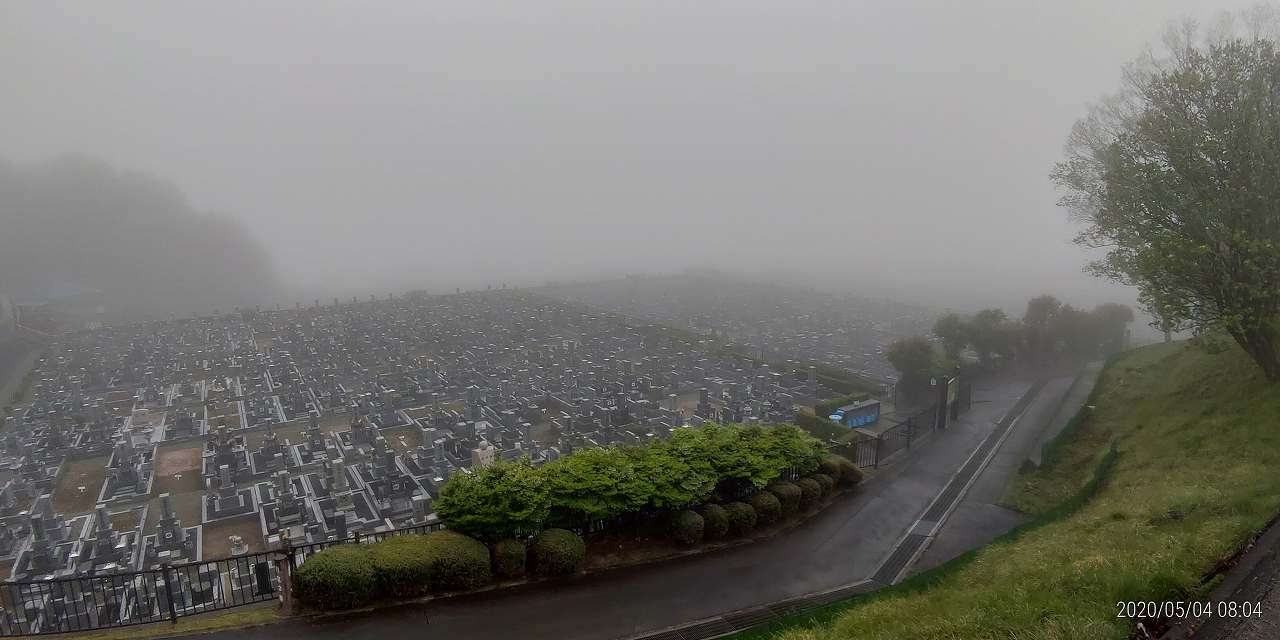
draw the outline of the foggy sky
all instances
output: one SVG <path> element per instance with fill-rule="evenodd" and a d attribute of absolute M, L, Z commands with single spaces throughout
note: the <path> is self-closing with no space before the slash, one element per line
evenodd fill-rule
<path fill-rule="evenodd" d="M 515 284 L 711 266 L 821 287 L 966 309 L 1018 303 L 1044 291 L 1082 305 L 1133 297 L 1080 271 L 1088 255 L 1070 242 L 1074 232 L 1047 177 L 1072 124 L 1093 100 L 1117 88 L 1122 65 L 1159 37 L 1167 21 L 1185 15 L 1203 18 L 1248 3 L 1141 0 L 910 2 L 513 2 L 509 3 L 61 2 L 0 2 L 0 157 L 33 163 L 66 153 L 83 153 L 175 183 L 195 209 L 238 217 L 269 250 L 283 278 L 310 296 Z"/>

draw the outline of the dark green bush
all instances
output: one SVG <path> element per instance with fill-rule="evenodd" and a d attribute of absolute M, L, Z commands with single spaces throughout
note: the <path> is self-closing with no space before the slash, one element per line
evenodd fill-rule
<path fill-rule="evenodd" d="M 822 496 L 828 496 L 833 492 L 835 487 L 835 481 L 831 476 L 824 473 L 817 473 L 810 476 L 809 477 L 818 483 L 822 490 Z"/>
<path fill-rule="evenodd" d="M 433 557 L 431 586 L 434 591 L 463 591 L 477 589 L 492 582 L 491 562 L 488 548 L 480 541 L 456 532 L 446 531 L 439 531 L 423 536 L 429 554 Z"/>
<path fill-rule="evenodd" d="M 782 518 L 787 518 L 796 515 L 800 510 L 802 498 L 802 493 L 800 488 L 796 484 L 786 481 L 779 481 L 773 483 L 768 487 L 768 491 L 774 495 L 778 500 L 780 504 Z"/>
<path fill-rule="evenodd" d="M 485 466 L 471 474 L 455 474 L 443 488 L 433 507 L 449 529 L 475 536 L 487 542 L 516 537 L 551 526 L 569 526 L 635 514 L 647 508 L 676 509 L 718 496 L 717 502 L 744 499 L 766 483 L 793 469 L 806 473 L 814 469 L 827 451 L 822 442 L 791 425 L 720 425 L 708 423 L 696 428 L 675 430 L 670 437 L 639 446 L 583 449 L 536 468 L 524 463 L 499 463 Z M 616 478 L 634 478 L 623 491 L 616 491 Z"/>
<path fill-rule="evenodd" d="M 681 544 L 690 546 L 699 544 L 703 540 L 705 525 L 703 517 L 694 511 L 684 510 L 675 514 L 672 518 L 670 527 L 672 537 Z"/>
<path fill-rule="evenodd" d="M 326 610 L 347 609 L 361 607 L 380 597 L 399 599 L 414 597 L 433 591 L 459 591 L 476 589 L 492 582 L 489 552 L 483 543 L 455 532 L 442 531 L 424 535 L 409 534 L 393 536 L 371 545 L 347 544 L 326 549 L 309 558 L 298 568 L 295 578 L 295 591 L 299 600 L 307 605 Z"/>
<path fill-rule="evenodd" d="M 813 508 L 818 505 L 822 497 L 823 493 L 821 485 L 814 479 L 810 477 L 798 479 L 796 486 L 801 490 L 800 508 L 806 511 Z"/>
<path fill-rule="evenodd" d="M 819 464 L 819 472 L 828 475 L 841 487 L 850 488 L 859 484 L 862 478 L 862 474 L 855 464 L 843 456 L 831 454 L 824 457 Z"/>
<path fill-rule="evenodd" d="M 842 456 L 834 456 L 837 460 L 840 470 L 840 475 L 835 479 L 840 486 L 847 488 L 851 488 L 856 486 L 862 481 L 862 473 L 853 462 Z"/>
<path fill-rule="evenodd" d="M 584 541 L 572 531 L 561 529 L 547 529 L 536 536 L 530 546 L 531 570 L 543 576 L 555 576 L 570 575 L 581 571 L 585 564 L 586 551 Z"/>
<path fill-rule="evenodd" d="M 393 536 L 371 545 L 366 545 L 368 562 L 375 574 L 379 595 L 395 599 L 409 598 L 425 594 L 431 589 L 434 572 L 435 556 L 429 549 L 424 536 L 416 535 Z"/>
<path fill-rule="evenodd" d="M 760 491 L 749 499 L 749 503 L 755 511 L 757 516 L 756 525 L 759 527 L 766 527 L 771 525 L 778 521 L 781 516 L 782 508 L 779 500 L 771 493 L 767 491 Z"/>
<path fill-rule="evenodd" d="M 723 537 L 728 533 L 729 527 L 729 520 L 728 515 L 725 509 L 719 505 L 715 504 L 705 504 L 699 510 L 704 520 L 704 527 L 703 536 L 705 540 L 715 540 Z"/>
<path fill-rule="evenodd" d="M 728 503 L 724 506 L 728 519 L 728 534 L 736 536 L 744 535 L 751 532 L 757 525 L 757 515 L 755 509 L 749 504 L 737 501 Z"/>
<path fill-rule="evenodd" d="M 833 479 L 838 479 L 841 475 L 841 468 L 838 455 L 832 454 L 823 457 L 819 463 L 818 472 L 828 476 Z"/>
<path fill-rule="evenodd" d="M 525 573 L 527 550 L 523 541 L 512 539 L 504 539 L 493 544 L 491 552 L 493 571 L 496 577 L 502 579 L 511 579 L 524 577 Z"/>
<path fill-rule="evenodd" d="M 377 595 L 378 583 L 366 545 L 344 544 L 325 549 L 308 558 L 297 570 L 293 577 L 294 594 L 299 601 L 309 606 L 324 610 L 338 610 L 362 607 L 373 601 Z"/>

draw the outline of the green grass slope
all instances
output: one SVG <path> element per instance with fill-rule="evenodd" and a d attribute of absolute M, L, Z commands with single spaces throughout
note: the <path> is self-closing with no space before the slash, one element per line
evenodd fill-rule
<path fill-rule="evenodd" d="M 1201 578 L 1269 520 L 1280 504 L 1280 386 L 1267 384 L 1238 349 L 1212 354 L 1183 342 L 1140 349 L 1122 356 L 1104 372 L 1094 397 L 1096 409 L 1083 416 L 1054 448 L 1043 469 L 1016 480 L 1005 502 L 1041 516 L 1040 520 L 990 545 L 899 586 L 793 620 L 791 626 L 745 634 L 751 637 L 769 635 L 786 640 L 1032 638 L 1128 638 L 1134 622 L 1117 617 L 1117 601 L 1189 599 L 1208 591 Z"/>

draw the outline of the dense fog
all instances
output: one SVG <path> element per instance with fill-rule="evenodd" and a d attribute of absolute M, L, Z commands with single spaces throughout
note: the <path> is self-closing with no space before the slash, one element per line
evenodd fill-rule
<path fill-rule="evenodd" d="M 1070 242 L 1077 230 L 1060 208 L 1048 175 L 1074 120 L 1118 83 L 1121 67 L 1183 15 L 1206 20 L 1238 3 L 1153 0 L 1040 3 L 1010 0 L 978 2 L 486 3 L 4 3 L 0 10 L 0 72 L 6 83 L 0 118 L 0 289 L 20 301 L 91 291 L 130 310 L 159 315 L 420 289 L 434 292 L 710 268 L 757 279 L 964 310 L 996 305 L 1017 310 L 1029 296 L 1049 292 L 1083 305 L 1133 301 L 1133 292 L 1082 273 L 1088 253 Z"/>

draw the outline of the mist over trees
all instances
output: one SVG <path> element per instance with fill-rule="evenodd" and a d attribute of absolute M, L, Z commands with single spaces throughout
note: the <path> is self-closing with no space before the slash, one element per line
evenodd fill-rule
<path fill-rule="evenodd" d="M 1012 319 L 1000 308 L 983 309 L 970 316 L 951 313 L 939 317 L 934 324 L 933 333 L 941 344 L 939 349 L 925 336 L 911 336 L 899 339 L 890 344 L 886 354 L 888 360 L 900 373 L 899 386 L 909 394 L 920 392 L 930 376 L 953 373 L 962 361 L 976 359 L 981 367 L 990 369 L 1016 361 L 1033 365 L 1043 365 L 1064 360 L 1101 358 L 1119 352 L 1127 347 L 1129 328 L 1135 317 L 1132 309 L 1126 305 L 1106 303 L 1089 310 L 1078 309 L 1050 295 L 1040 295 L 1028 301 L 1025 312 L 1020 319 Z"/>
<path fill-rule="evenodd" d="M 1280 193 L 1280 57 L 1276 42 L 1278 20 L 1274 9 L 1263 8 L 1221 24 L 1202 38 L 1191 25 L 1170 32 L 1166 55 L 1142 58 L 1129 69 L 1123 91 L 1100 104 L 1072 130 L 1066 158 L 1054 171 L 1053 178 L 1068 192 L 1062 203 L 1088 225 L 1077 242 L 1108 251 L 1090 267 L 1097 274 L 1138 287 L 1140 302 L 1161 330 L 1225 331 L 1247 352 L 1271 381 L 1280 380 L 1280 220 L 1276 207 Z"/>
<path fill-rule="evenodd" d="M 141 174 L 120 172 L 100 162 L 82 157 L 66 157 L 45 163 L 25 166 L 0 160 L 0 292 L 21 301 L 79 298 L 102 304 L 109 319 L 118 319 L 230 311 L 233 307 L 274 302 L 278 286 L 275 269 L 265 249 L 233 219 L 193 211 L 174 186 Z"/>

